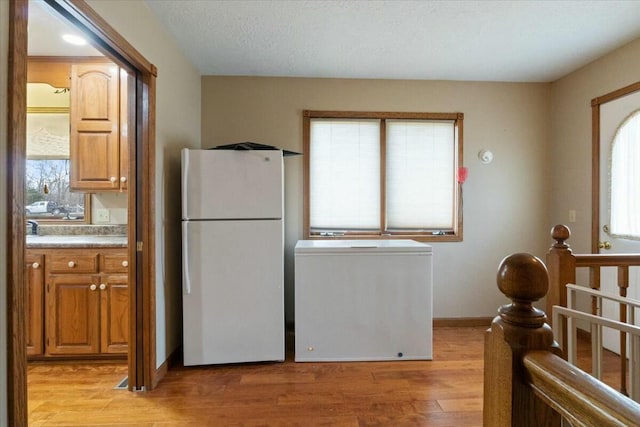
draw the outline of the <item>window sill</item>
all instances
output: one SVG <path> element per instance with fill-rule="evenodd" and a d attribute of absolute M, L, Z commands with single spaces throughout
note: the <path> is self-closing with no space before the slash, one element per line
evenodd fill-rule
<path fill-rule="evenodd" d="M 462 234 L 445 234 L 441 235 L 425 234 L 398 234 L 372 235 L 350 234 L 330 235 L 308 234 L 304 238 L 308 240 L 387 240 L 385 239 L 396 240 L 407 239 L 422 242 L 459 242 L 463 241 Z"/>

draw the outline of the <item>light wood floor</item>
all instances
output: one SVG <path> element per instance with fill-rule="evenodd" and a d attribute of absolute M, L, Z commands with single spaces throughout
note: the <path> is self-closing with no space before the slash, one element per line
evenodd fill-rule
<path fill-rule="evenodd" d="M 154 391 L 135 393 L 113 389 L 126 375 L 126 366 L 122 364 L 30 364 L 28 372 L 29 412 L 29 426 L 38 426 L 309 426 L 482 426 L 482 419 L 484 327 L 434 328 L 434 361 L 322 363 L 295 363 L 289 350 L 286 363 L 273 363 L 192 368 L 174 367 Z M 618 357 L 605 351 L 605 382 L 615 388 L 619 387 Z M 590 369 L 590 354 L 588 344 L 583 339 L 579 344 L 579 366 L 586 370 Z"/>
<path fill-rule="evenodd" d="M 483 333 L 486 328 L 436 328 L 434 332 L 434 361 L 322 363 L 294 363 L 289 351 L 286 363 L 275 363 L 194 368 L 174 367 L 154 391 L 135 393 L 112 389 L 126 374 L 126 366 L 110 364 L 57 365 L 31 364 L 28 371 L 29 426 L 304 426 L 482 426 Z"/>

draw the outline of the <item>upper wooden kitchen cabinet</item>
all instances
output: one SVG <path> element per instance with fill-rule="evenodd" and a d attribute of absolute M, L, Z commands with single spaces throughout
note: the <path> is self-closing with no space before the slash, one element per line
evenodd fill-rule
<path fill-rule="evenodd" d="M 70 132 L 71 186 L 73 190 L 88 192 L 122 191 L 127 189 L 128 180 L 127 129 L 127 75 L 114 63 L 73 63 L 71 67 L 70 116 Z"/>

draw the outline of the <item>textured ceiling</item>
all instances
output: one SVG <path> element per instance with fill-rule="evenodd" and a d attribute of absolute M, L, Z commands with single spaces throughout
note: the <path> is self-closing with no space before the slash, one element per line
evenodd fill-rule
<path fill-rule="evenodd" d="M 568 1 L 417 1 L 406 0 L 372 1 L 317 0 L 146 0 L 147 4 L 187 56 L 203 75 L 297 76 L 306 77 L 429 79 L 488 81 L 548 82 L 553 81 L 640 36 L 640 1 L 594 0 Z"/>

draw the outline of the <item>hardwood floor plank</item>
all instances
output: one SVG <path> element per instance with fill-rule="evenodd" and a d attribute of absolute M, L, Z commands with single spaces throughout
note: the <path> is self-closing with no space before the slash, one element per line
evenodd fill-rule
<path fill-rule="evenodd" d="M 434 329 L 434 360 L 430 361 L 295 363 L 291 351 L 284 363 L 263 363 L 171 368 L 157 388 L 148 392 L 131 392 L 113 389 L 127 374 L 127 365 L 117 363 L 47 364 L 39 362 L 28 366 L 29 425 L 46 427 L 75 426 L 151 427 L 286 426 L 335 426 L 339 427 L 394 426 L 462 427 L 482 425 L 484 327 L 447 327 Z M 616 378 L 614 356 L 606 354 L 606 377 Z M 580 366 L 590 366 L 590 352 L 582 348 L 580 355 Z"/>
<path fill-rule="evenodd" d="M 36 363 L 28 366 L 29 425 L 46 427 L 77 426 L 147 427 L 268 426 L 332 426 L 343 427 L 394 426 L 463 427 L 482 426 L 484 327 L 448 327 L 434 329 L 434 361 L 295 363 L 289 351 L 285 363 L 264 363 L 195 367 L 176 367 L 169 369 L 164 379 L 155 390 L 147 392 L 131 392 L 113 389 L 127 374 L 126 365 L 116 363 L 50 364 Z M 616 356 L 608 352 L 605 356 L 606 381 L 619 382 L 616 370 Z M 590 369 L 590 351 L 582 344 L 579 355 L 579 365 Z"/>
<path fill-rule="evenodd" d="M 37 363 L 29 366 L 29 409 L 30 425 L 39 426 L 248 426 L 360 426 L 379 425 L 402 426 L 462 426 L 481 425 L 482 415 L 478 408 L 482 401 L 483 343 L 484 327 L 469 328 L 436 328 L 434 332 L 434 361 L 426 361 L 295 363 L 290 351 L 284 363 L 265 363 L 171 368 L 157 389 L 148 392 L 134 393 L 113 388 L 126 374 L 126 365 L 114 363 L 69 365 Z"/>
<path fill-rule="evenodd" d="M 311 374 L 296 373 L 295 375 L 290 375 L 286 373 L 265 373 L 263 374 L 255 374 L 243 375 L 240 381 L 241 384 L 246 385 L 275 384 L 309 383 L 315 382 L 315 376 Z"/>
<path fill-rule="evenodd" d="M 444 412 L 465 412 L 482 411 L 483 407 L 483 399 L 473 398 L 466 399 L 450 399 L 438 400 L 438 403 Z"/>

